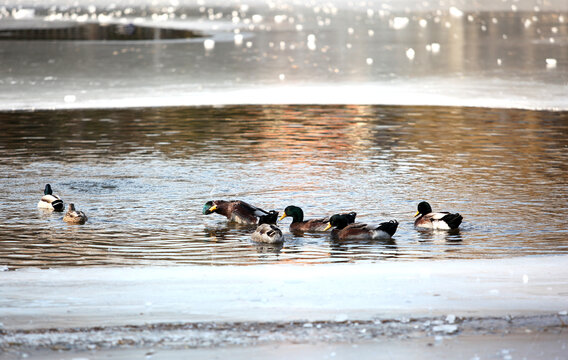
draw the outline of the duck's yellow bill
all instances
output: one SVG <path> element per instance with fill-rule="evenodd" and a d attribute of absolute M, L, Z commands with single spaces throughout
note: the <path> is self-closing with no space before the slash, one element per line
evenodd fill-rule
<path fill-rule="evenodd" d="M 325 231 L 326 231 L 332 227 L 332 226 L 329 222 L 324 230 Z"/>
<path fill-rule="evenodd" d="M 280 221 L 287 217 L 288 216 L 284 213 L 279 219 L 279 221 Z"/>
<path fill-rule="evenodd" d="M 416 217 L 420 214 L 420 213 L 418 210 L 417 213 L 413 216 Z"/>
<path fill-rule="evenodd" d="M 210 209 L 209 207 L 209 211 L 212 212 L 216 210 L 217 209 L 217 205 L 213 205 Z"/>

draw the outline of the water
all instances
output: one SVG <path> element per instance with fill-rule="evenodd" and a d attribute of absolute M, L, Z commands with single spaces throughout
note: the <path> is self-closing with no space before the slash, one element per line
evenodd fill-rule
<path fill-rule="evenodd" d="M 358 2 L 344 1 L 259 1 L 146 0 L 115 3 L 111 0 L 69 1 L 6 0 L 0 10 L 0 184 L 5 198 L 0 206 L 0 347 L 9 358 L 79 357 L 101 358 L 123 346 L 149 355 L 186 347 L 211 347 L 217 358 L 224 346 L 253 345 L 281 346 L 285 342 L 346 342 L 352 352 L 361 342 L 418 337 L 436 347 L 446 335 L 462 338 L 469 320 L 479 334 L 494 333 L 495 320 L 503 323 L 526 344 L 560 328 L 566 314 L 568 234 L 568 50 L 568 8 L 565 0 L 443 1 L 387 0 Z M 216 199 L 241 199 L 268 210 L 282 211 L 288 205 L 301 206 L 307 219 L 356 210 L 360 222 L 399 221 L 399 228 L 392 241 L 333 241 L 328 234 L 290 234 L 288 217 L 280 225 L 287 238 L 282 246 L 268 246 L 251 241 L 252 228 L 228 223 L 222 216 L 201 214 L 204 202 Z M 462 213 L 464 221 L 459 232 L 424 232 L 413 229 L 414 212 L 419 201 L 428 200 L 435 209 Z M 84 226 L 63 223 L 63 214 L 42 212 L 36 207 L 46 184 L 90 217 Z M 436 334 L 432 326 L 456 317 L 457 334 Z M 426 349 L 415 340 L 405 340 L 404 348 Z M 558 341 L 553 349 L 561 352 L 566 346 Z M 318 336 L 318 325 L 331 330 Z M 371 326 L 365 334 L 358 325 Z"/>
<path fill-rule="evenodd" d="M 567 112 L 436 107 L 360 106 L 305 106 L 254 106 L 15 112 L 0 113 L 2 131 L 0 154 L 2 188 L 9 200 L 0 204 L 1 229 L 0 258 L 7 268 L 112 265 L 245 265 L 265 263 L 326 263 L 434 259 L 487 259 L 568 253 L 568 230 L 565 224 L 568 213 L 568 116 Z M 335 242 L 326 233 L 297 236 L 288 232 L 289 218 L 279 225 L 287 232 L 284 246 L 270 246 L 253 242 L 250 237 L 253 228 L 229 224 L 223 216 L 200 214 L 204 202 L 215 199 L 241 199 L 263 208 L 281 211 L 288 205 L 302 206 L 307 218 L 327 216 L 341 211 L 356 211 L 360 222 L 378 222 L 396 218 L 401 224 L 392 242 L 361 241 Z M 421 232 L 413 229 L 413 215 L 420 200 L 428 200 L 436 210 L 459 211 L 465 218 L 459 234 Z M 73 202 L 90 217 L 85 226 L 66 225 L 60 213 L 46 213 L 35 208 L 46 182 L 68 203 Z"/>

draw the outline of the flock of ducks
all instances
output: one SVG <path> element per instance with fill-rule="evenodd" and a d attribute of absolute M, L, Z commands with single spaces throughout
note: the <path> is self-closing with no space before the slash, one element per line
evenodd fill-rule
<path fill-rule="evenodd" d="M 290 232 L 325 232 L 332 228 L 331 235 L 340 240 L 390 240 L 398 228 L 398 221 L 392 220 L 375 225 L 355 222 L 356 212 L 335 214 L 330 217 L 304 220 L 304 214 L 302 208 L 295 206 L 289 206 L 285 208 L 282 216 L 278 219 L 278 212 L 274 210 L 267 211 L 240 200 L 216 200 L 205 203 L 202 214 L 207 215 L 214 213 L 225 216 L 231 222 L 258 226 L 251 237 L 254 241 L 268 243 L 281 243 L 285 240 L 282 232 L 275 223 L 291 216 L 292 221 L 289 226 Z M 445 230 L 457 229 L 464 219 L 459 213 L 439 212 L 433 212 L 429 203 L 424 201 L 419 203 L 414 226 L 420 229 Z"/>
<path fill-rule="evenodd" d="M 395 219 L 375 225 L 354 222 L 357 216 L 355 212 L 335 214 L 329 217 L 305 220 L 303 210 L 299 207 L 291 205 L 286 207 L 282 216 L 278 217 L 279 213 L 275 210 L 267 211 L 240 200 L 225 201 L 220 199 L 206 202 L 203 208 L 203 215 L 215 213 L 225 216 L 229 221 L 258 226 L 251 237 L 254 241 L 268 243 L 281 243 L 285 240 L 282 232 L 275 223 L 291 216 L 292 221 L 289 226 L 290 232 L 325 232 L 332 228 L 331 235 L 340 240 L 390 240 L 398 228 L 398 223 Z M 446 230 L 457 229 L 464 219 L 459 213 L 439 212 L 433 212 L 429 203 L 424 201 L 419 203 L 414 226 L 423 229 Z M 38 204 L 38 208 L 59 212 L 63 212 L 65 208 L 64 204 L 60 197 L 54 194 L 50 184 L 46 184 L 43 195 Z M 63 220 L 71 224 L 84 224 L 88 219 L 84 212 L 76 210 L 74 204 L 70 203 Z"/>
<path fill-rule="evenodd" d="M 60 197 L 54 194 L 50 184 L 46 184 L 43 195 L 38 204 L 38 208 L 52 211 L 63 212 L 65 207 L 63 202 Z M 88 219 L 84 212 L 76 210 L 74 204 L 70 203 L 67 211 L 63 218 L 64 221 L 71 224 L 84 224 Z"/>

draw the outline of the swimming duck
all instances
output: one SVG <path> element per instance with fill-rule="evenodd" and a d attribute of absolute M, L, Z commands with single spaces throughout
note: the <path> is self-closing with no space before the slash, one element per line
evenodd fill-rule
<path fill-rule="evenodd" d="M 50 184 L 46 184 L 44 190 L 44 194 L 38 203 L 38 208 L 51 210 L 61 212 L 64 210 L 64 204 L 62 200 L 58 196 L 53 194 Z"/>
<path fill-rule="evenodd" d="M 434 213 L 429 203 L 425 201 L 423 201 L 418 204 L 418 210 L 414 217 L 419 216 L 415 221 L 414 225 L 416 228 L 433 229 L 446 230 L 457 229 L 464 218 L 459 213 L 439 212 Z"/>
<path fill-rule="evenodd" d="M 69 203 L 69 207 L 67 212 L 63 218 L 64 221 L 71 224 L 84 224 L 87 220 L 87 216 L 81 211 L 77 211 L 73 203 Z"/>
<path fill-rule="evenodd" d="M 329 223 L 329 217 L 324 218 L 304 220 L 303 210 L 299 207 L 291 205 L 286 207 L 283 214 L 278 221 L 280 221 L 289 216 L 293 219 L 290 225 L 290 230 L 293 231 L 311 232 L 320 231 L 325 231 L 328 223 Z M 342 214 L 339 215 L 344 215 L 348 223 L 354 223 L 356 215 L 355 211 L 350 213 Z"/>
<path fill-rule="evenodd" d="M 395 220 L 391 220 L 387 222 L 380 223 L 379 225 L 369 225 L 362 223 L 348 223 L 349 218 L 341 214 L 337 214 L 332 216 L 326 229 L 327 230 L 332 227 L 335 227 L 331 234 L 342 240 L 389 240 L 393 236 L 397 229 L 399 223 Z"/>
<path fill-rule="evenodd" d="M 284 239 L 282 232 L 276 225 L 264 223 L 259 225 L 255 231 L 252 235 L 252 240 L 259 242 L 275 244 L 283 243 Z"/>
<path fill-rule="evenodd" d="M 268 212 L 264 210 L 249 204 L 243 201 L 237 200 L 226 201 L 222 200 L 215 200 L 213 201 L 208 201 L 203 208 L 203 214 L 208 215 L 212 213 L 216 213 L 224 216 L 231 221 L 243 224 L 275 224 L 278 218 L 278 212 L 273 210 Z"/>

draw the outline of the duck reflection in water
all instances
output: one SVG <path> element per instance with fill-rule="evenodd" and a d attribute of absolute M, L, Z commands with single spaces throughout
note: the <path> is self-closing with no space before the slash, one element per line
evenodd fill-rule
<path fill-rule="evenodd" d="M 459 228 L 455 229 L 443 231 L 432 231 L 428 229 L 418 229 L 419 242 L 438 242 L 440 241 L 454 243 L 460 243 L 463 239 Z"/>

